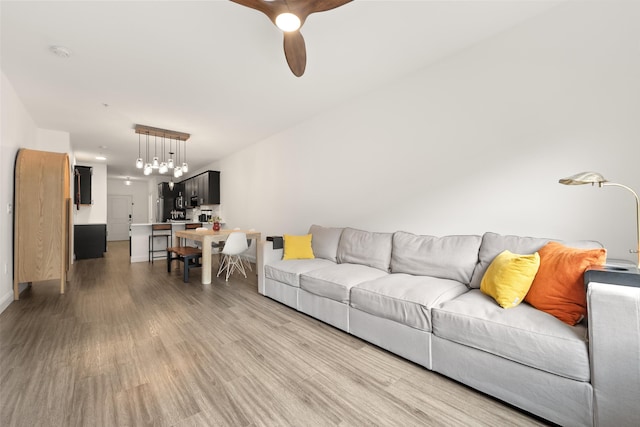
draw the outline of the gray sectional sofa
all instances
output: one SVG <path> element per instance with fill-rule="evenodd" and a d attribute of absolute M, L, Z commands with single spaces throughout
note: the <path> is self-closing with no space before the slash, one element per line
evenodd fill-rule
<path fill-rule="evenodd" d="M 259 292 L 271 298 L 412 361 L 555 423 L 565 425 L 640 426 L 640 288 L 594 283 L 588 285 L 588 318 L 574 327 L 525 303 L 506 310 L 479 290 L 481 279 L 493 258 L 505 249 L 522 254 L 533 253 L 546 244 L 550 239 L 500 235 L 493 233 L 438 237 L 417 235 L 405 232 L 377 233 L 348 228 L 331 228 L 314 225 L 310 229 L 315 259 L 282 260 L 283 249 L 273 249 L 273 241 L 262 242 L 258 259 Z M 562 242 L 568 246 L 584 248 L 600 247 L 596 242 Z"/>

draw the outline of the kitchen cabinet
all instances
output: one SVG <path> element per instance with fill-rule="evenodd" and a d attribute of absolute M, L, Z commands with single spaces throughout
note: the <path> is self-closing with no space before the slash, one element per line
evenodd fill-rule
<path fill-rule="evenodd" d="M 88 224 L 84 225 L 74 225 L 74 252 L 76 260 L 84 259 L 97 258 L 103 257 L 105 252 L 107 251 L 107 228 L 106 224 Z"/>
<path fill-rule="evenodd" d="M 82 166 L 74 166 L 74 189 L 75 205 L 90 205 L 93 203 L 91 195 L 92 177 L 92 167 Z"/>
<path fill-rule="evenodd" d="M 183 181 L 188 207 L 194 207 L 198 205 L 205 205 L 220 204 L 220 171 L 208 171 Z M 197 197 L 197 205 L 191 202 L 191 197 Z"/>

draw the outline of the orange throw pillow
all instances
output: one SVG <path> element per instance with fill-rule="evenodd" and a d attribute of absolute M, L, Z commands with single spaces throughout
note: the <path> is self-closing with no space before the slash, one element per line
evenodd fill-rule
<path fill-rule="evenodd" d="M 538 309 L 546 312 L 566 323 L 573 326 L 582 320 L 586 314 L 586 294 L 583 276 L 585 270 L 591 265 L 603 265 L 606 261 L 606 249 L 601 248 L 588 250 L 571 248 L 556 242 L 550 242 L 538 251 L 540 258 L 540 266 L 529 291 L 524 300 Z"/>

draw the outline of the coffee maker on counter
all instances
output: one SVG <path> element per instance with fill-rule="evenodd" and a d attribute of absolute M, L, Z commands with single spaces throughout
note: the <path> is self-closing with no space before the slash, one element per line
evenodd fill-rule
<path fill-rule="evenodd" d="M 210 209 L 203 209 L 198 217 L 198 220 L 201 222 L 210 222 L 212 218 L 212 210 Z"/>

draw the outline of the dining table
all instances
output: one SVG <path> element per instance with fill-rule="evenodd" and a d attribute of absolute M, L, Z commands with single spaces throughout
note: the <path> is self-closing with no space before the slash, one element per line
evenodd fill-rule
<path fill-rule="evenodd" d="M 202 248 L 202 271 L 201 280 L 202 284 L 210 284 L 212 279 L 212 243 L 217 242 L 225 241 L 231 233 L 238 232 L 246 233 L 247 239 L 254 239 L 257 247 L 261 239 L 261 233 L 254 230 L 226 229 L 222 230 L 202 229 L 175 230 L 174 237 L 175 241 L 173 246 L 180 246 L 180 238 L 201 242 Z M 260 251 L 257 251 L 256 257 L 260 257 Z"/>

